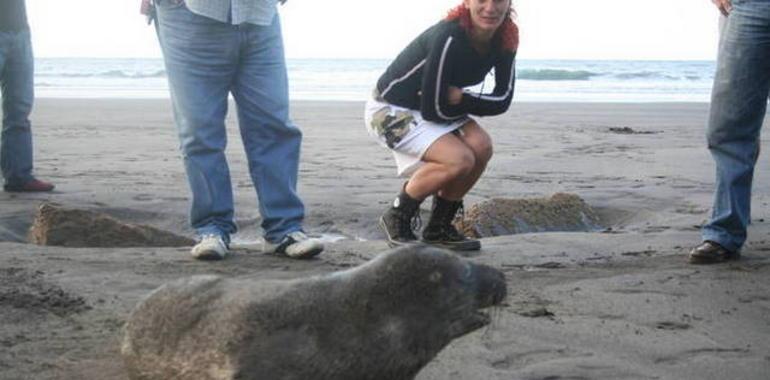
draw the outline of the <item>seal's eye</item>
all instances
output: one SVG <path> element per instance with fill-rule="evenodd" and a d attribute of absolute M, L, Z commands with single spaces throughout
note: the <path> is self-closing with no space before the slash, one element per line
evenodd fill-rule
<path fill-rule="evenodd" d="M 473 272 L 473 268 L 471 264 L 472 263 L 465 263 L 463 273 L 462 271 L 462 276 L 463 280 L 468 281 L 472 280 Z"/>

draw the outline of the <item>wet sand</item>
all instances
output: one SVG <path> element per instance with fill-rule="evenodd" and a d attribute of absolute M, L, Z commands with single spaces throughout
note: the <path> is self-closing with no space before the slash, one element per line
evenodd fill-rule
<path fill-rule="evenodd" d="M 713 187 L 714 164 L 705 148 L 704 132 L 707 104 L 592 104 L 516 103 L 506 115 L 480 120 L 495 141 L 495 154 L 486 174 L 465 201 L 469 205 L 489 198 L 541 198 L 560 192 L 577 194 L 594 208 L 605 230 L 589 232 L 548 232 L 484 238 L 482 251 L 469 259 L 497 267 L 506 273 L 510 295 L 504 307 L 493 310 L 493 325 L 456 341 L 421 372 L 417 379 L 766 379 L 770 370 L 770 175 L 767 150 L 762 152 L 755 178 L 754 208 L 749 241 L 739 262 L 707 267 L 687 265 L 684 254 L 699 241 L 698 227 L 708 217 Z M 370 140 L 362 125 L 363 102 L 294 102 L 291 114 L 304 133 L 299 191 L 307 207 L 306 230 L 334 241 L 317 260 L 297 262 L 260 253 L 260 219 L 234 117 L 229 117 L 229 159 L 240 231 L 234 238 L 234 255 L 216 264 L 191 260 L 187 248 L 74 248 L 42 247 L 24 243 L 35 209 L 43 200 L 103 212 L 129 222 L 142 223 L 191 237 L 186 221 L 188 193 L 168 100 L 69 100 L 41 99 L 33 112 L 37 175 L 58 184 L 54 194 L 0 194 L 0 372 L 1 379 L 126 379 L 118 353 L 122 325 L 130 309 L 148 292 L 167 281 L 192 274 L 293 278 L 333 271 L 360 264 L 388 248 L 375 222 L 401 185 L 389 153 Z"/>

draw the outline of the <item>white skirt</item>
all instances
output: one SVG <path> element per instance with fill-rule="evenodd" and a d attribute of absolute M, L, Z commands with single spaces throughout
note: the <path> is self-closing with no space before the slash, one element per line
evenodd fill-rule
<path fill-rule="evenodd" d="M 444 135 L 460 128 L 468 122 L 471 118 L 465 117 L 449 123 L 439 123 L 427 121 L 422 118 L 420 111 L 408 109 L 370 98 L 366 103 L 364 117 L 367 130 L 381 145 L 388 148 L 392 151 L 397 167 L 397 175 L 404 177 L 408 177 L 424 164 L 422 158 L 432 143 Z"/>

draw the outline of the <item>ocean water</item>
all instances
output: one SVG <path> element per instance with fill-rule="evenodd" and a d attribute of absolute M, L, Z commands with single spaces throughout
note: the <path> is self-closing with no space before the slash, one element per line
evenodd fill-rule
<path fill-rule="evenodd" d="M 518 60 L 515 101 L 536 102 L 562 101 L 571 102 L 708 102 L 715 69 L 715 61 L 602 61 L 580 60 Z M 165 98 L 169 96 L 163 61 L 159 59 L 38 58 L 36 62 L 35 86 L 37 97 L 58 98 Z M 288 59 L 287 64 L 290 83 L 290 96 L 292 100 L 329 100 L 362 101 L 367 99 L 377 79 L 387 66 L 390 60 L 366 59 Z M 484 84 L 478 86 L 473 90 L 487 92 L 494 87 L 494 76 L 490 74 Z"/>

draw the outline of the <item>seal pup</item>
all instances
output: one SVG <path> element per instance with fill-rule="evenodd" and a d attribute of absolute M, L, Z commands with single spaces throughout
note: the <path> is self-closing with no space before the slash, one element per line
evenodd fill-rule
<path fill-rule="evenodd" d="M 499 304 L 506 296 L 505 276 L 496 269 L 467 261 L 445 250 L 424 245 L 411 245 L 386 252 L 356 268 L 315 277 L 293 280 L 228 279 L 216 276 L 194 276 L 164 285 L 154 291 L 134 309 L 125 327 L 122 355 L 130 378 L 134 380 L 222 380 L 226 379 L 255 380 L 398 380 L 411 379 L 452 340 L 487 325 L 491 321 L 480 309 Z"/>

